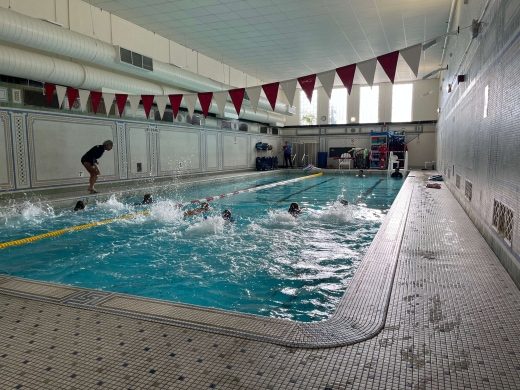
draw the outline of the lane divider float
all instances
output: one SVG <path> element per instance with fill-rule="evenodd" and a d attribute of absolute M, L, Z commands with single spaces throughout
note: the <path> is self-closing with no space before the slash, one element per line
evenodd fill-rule
<path fill-rule="evenodd" d="M 94 227 L 108 224 L 116 221 L 129 219 L 139 215 L 147 215 L 149 210 L 138 212 L 123 216 L 87 224 L 70 227 L 34 236 L 2 243 L 0 243 L 0 249 L 32 242 L 45 238 L 54 237 L 70 232 L 78 231 Z M 272 183 L 266 185 L 235 191 L 227 194 L 223 194 L 190 201 L 186 203 L 180 203 L 173 206 L 176 208 L 181 208 L 188 205 L 193 204 L 207 202 L 232 196 L 242 193 L 246 193 L 253 192 L 281 185 L 285 185 L 294 182 L 320 176 L 324 173 L 319 173 L 300 177 L 293 179 Z"/>

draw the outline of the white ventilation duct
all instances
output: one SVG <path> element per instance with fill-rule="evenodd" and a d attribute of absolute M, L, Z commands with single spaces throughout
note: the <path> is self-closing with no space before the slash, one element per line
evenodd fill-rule
<path fill-rule="evenodd" d="M 118 50 L 116 46 L 101 41 L 61 27 L 0 7 L 0 40 L 88 62 L 97 66 L 101 66 L 140 76 L 142 78 L 157 81 L 175 87 L 181 88 L 190 91 L 200 92 L 219 91 L 233 89 L 234 87 L 217 82 L 190 72 L 159 61 L 153 60 L 153 73 L 118 61 Z M 292 115 L 287 104 L 277 103 L 274 111 L 286 115 Z M 268 100 L 261 96 L 257 108 L 271 111 L 272 109 Z"/>
<path fill-rule="evenodd" d="M 130 94 L 139 94 L 164 95 L 180 93 L 179 90 L 126 76 L 60 59 L 54 59 L 47 56 L 10 47 L 0 45 L 0 73 L 16 77 L 38 80 L 45 80 L 51 83 L 88 90 L 101 90 L 101 88 L 124 91 Z M 274 125 L 278 122 L 285 123 L 286 119 L 283 115 L 261 111 L 255 113 L 253 109 L 243 106 L 239 118 L 257 122 L 268 123 Z M 227 102 L 224 111 L 236 117 L 236 111 L 233 104 Z M 213 101 L 208 112 L 219 114 L 218 106 Z M 196 109 L 202 111 L 201 106 L 197 103 Z"/>

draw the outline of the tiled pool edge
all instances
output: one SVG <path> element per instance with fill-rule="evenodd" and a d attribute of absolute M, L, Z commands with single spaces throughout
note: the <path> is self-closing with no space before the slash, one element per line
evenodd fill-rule
<path fill-rule="evenodd" d="M 0 293 L 85 309 L 99 311 L 146 320 L 171 324 L 293 347 L 317 348 L 343 346 L 360 342 L 376 336 L 384 327 L 394 277 L 413 187 L 410 176 L 404 184 L 353 279 L 339 303 L 335 313 L 329 320 L 315 323 L 303 323 L 168 302 L 119 294 L 59 285 L 0 275 Z M 71 291 L 60 299 L 45 295 L 46 290 L 61 290 Z"/>

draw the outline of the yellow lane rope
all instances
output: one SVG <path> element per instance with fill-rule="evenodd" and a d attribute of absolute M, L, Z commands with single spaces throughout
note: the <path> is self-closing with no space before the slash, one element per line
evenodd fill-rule
<path fill-rule="evenodd" d="M 54 231 L 39 235 L 17 240 L 6 242 L 0 244 L 0 249 L 32 242 L 45 238 L 58 236 L 69 232 L 82 230 L 111 223 L 120 220 L 130 219 L 138 215 L 145 215 L 149 213 L 149 210 L 110 219 L 77 226 Z M 288 183 L 293 181 L 302 180 L 319 176 L 323 174 L 321 171 L 320 173 L 280 182 L 278 184 Z M 268 186 L 262 186 L 252 189 L 247 190 L 249 191 L 255 191 Z M 228 195 L 235 195 L 244 191 L 238 191 Z M 209 197 L 205 199 L 209 201 Z M 177 205 L 181 207 L 185 205 Z"/>

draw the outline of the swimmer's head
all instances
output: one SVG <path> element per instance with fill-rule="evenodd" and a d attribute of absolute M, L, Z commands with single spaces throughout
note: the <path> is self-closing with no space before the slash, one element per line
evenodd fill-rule
<path fill-rule="evenodd" d="M 81 200 L 77 202 L 74 208 L 74 211 L 76 211 L 85 209 L 85 205 L 83 201 L 81 201 Z"/>
<path fill-rule="evenodd" d="M 205 202 L 204 202 L 200 204 L 200 208 L 206 211 L 209 210 L 210 206 L 209 203 Z"/>
<path fill-rule="evenodd" d="M 226 209 L 227 210 L 224 210 L 222 214 L 222 218 L 227 221 L 228 221 L 232 218 L 232 214 L 231 211 L 230 211 Z"/>
<path fill-rule="evenodd" d="M 342 199 L 341 201 L 340 199 L 340 204 L 342 204 L 344 206 L 348 206 L 348 204 L 349 204 L 347 200 Z"/>
<path fill-rule="evenodd" d="M 299 211 L 299 207 L 298 203 L 294 202 L 290 205 L 288 212 L 289 210 L 290 214 L 292 212 L 297 212 Z"/>
<path fill-rule="evenodd" d="M 153 198 L 151 194 L 145 194 L 143 199 L 142 204 L 149 204 L 153 203 Z"/>

